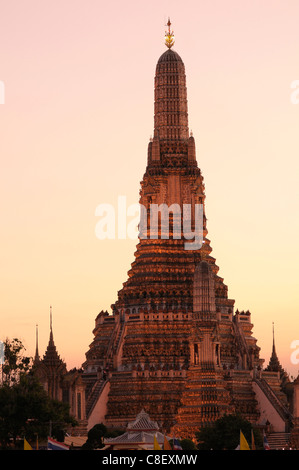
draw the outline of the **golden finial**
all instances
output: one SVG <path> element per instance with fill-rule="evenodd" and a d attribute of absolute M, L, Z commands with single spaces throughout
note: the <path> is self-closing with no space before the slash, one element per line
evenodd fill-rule
<path fill-rule="evenodd" d="M 168 31 L 165 32 L 165 44 L 169 49 L 173 46 L 175 41 L 174 36 L 173 30 L 172 32 L 170 29 L 171 23 L 169 17 L 167 25 L 168 27 Z"/>

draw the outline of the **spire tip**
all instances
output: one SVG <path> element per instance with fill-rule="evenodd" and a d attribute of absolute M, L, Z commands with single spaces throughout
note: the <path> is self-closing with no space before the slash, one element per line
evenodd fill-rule
<path fill-rule="evenodd" d="M 173 46 L 175 41 L 174 36 L 174 35 L 173 31 L 170 30 L 171 22 L 170 23 L 170 18 L 168 18 L 168 24 L 167 22 L 168 29 L 169 30 L 165 32 L 165 44 L 169 49 Z"/>

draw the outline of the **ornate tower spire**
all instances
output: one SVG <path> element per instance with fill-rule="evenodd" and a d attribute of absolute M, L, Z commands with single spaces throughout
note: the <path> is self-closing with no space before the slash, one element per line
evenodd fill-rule
<path fill-rule="evenodd" d="M 50 306 L 50 340 L 51 338 L 53 342 L 53 337 L 52 322 L 52 306 Z"/>
<path fill-rule="evenodd" d="M 269 363 L 266 369 L 265 370 L 267 371 L 271 371 L 280 372 L 281 376 L 285 376 L 286 374 L 279 360 L 278 356 L 276 352 L 275 344 L 274 331 L 274 323 L 272 323 L 273 331 L 273 338 L 272 353 L 270 358 Z"/>
<path fill-rule="evenodd" d="M 56 347 L 54 341 L 52 323 L 52 306 L 50 306 L 50 333 L 49 342 L 43 360 L 52 364 L 60 364 L 62 361 L 59 356 L 57 352 Z"/>
<path fill-rule="evenodd" d="M 273 339 L 272 352 L 272 354 L 270 360 L 269 367 L 273 370 L 279 371 L 280 365 L 278 357 L 276 351 L 275 345 L 274 328 L 274 321 L 272 324 Z"/>
<path fill-rule="evenodd" d="M 171 23 L 169 17 L 167 25 L 168 27 L 168 31 L 165 32 L 165 44 L 169 49 L 173 46 L 175 41 L 174 39 L 174 35 L 173 31 L 170 30 Z"/>

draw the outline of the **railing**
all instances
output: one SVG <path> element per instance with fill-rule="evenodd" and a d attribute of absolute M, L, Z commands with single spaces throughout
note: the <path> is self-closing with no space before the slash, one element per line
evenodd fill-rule
<path fill-rule="evenodd" d="M 105 379 L 99 379 L 96 383 L 91 392 L 88 398 L 86 406 L 86 416 L 89 417 L 97 401 L 97 399 L 103 390 L 105 386 L 108 381 L 108 379 L 104 380 Z"/>
<path fill-rule="evenodd" d="M 255 378 L 253 379 L 264 393 L 283 420 L 287 422 L 292 419 L 292 415 L 289 410 L 281 401 L 272 389 L 265 379 L 259 379 Z"/>
<path fill-rule="evenodd" d="M 125 333 L 126 327 L 125 323 L 122 323 L 122 325 L 118 333 L 117 340 L 116 338 L 116 343 L 114 349 L 114 353 L 117 361 L 118 356 L 119 352 L 122 342 L 123 338 Z"/>
<path fill-rule="evenodd" d="M 123 328 L 123 324 L 120 320 L 118 323 L 116 323 L 115 327 L 111 336 L 107 349 L 106 355 L 107 361 L 107 365 L 110 366 L 112 361 L 112 367 L 113 365 L 113 357 L 115 344 L 117 340 L 118 336 L 121 332 L 122 326 Z"/>

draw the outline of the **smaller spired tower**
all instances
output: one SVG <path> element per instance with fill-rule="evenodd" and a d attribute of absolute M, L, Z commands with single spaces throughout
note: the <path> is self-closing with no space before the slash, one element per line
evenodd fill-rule
<path fill-rule="evenodd" d="M 281 391 L 282 390 L 286 391 L 289 387 L 290 380 L 288 374 L 283 368 L 280 362 L 276 351 L 274 333 L 274 322 L 273 325 L 273 338 L 272 353 L 269 362 L 268 366 L 265 368 L 265 372 L 274 372 L 279 374 L 281 386 L 280 389 L 276 391 L 278 395 L 281 395 Z"/>
<path fill-rule="evenodd" d="M 58 400 L 68 404 L 70 408 L 70 413 L 77 419 L 79 424 L 76 429 L 72 429 L 72 435 L 81 435 L 86 433 L 85 392 L 86 387 L 81 378 L 81 371 L 75 368 L 68 371 L 65 363 L 60 357 L 57 351 L 54 341 L 52 322 L 52 307 L 50 307 L 50 335 L 48 345 L 44 355 L 40 360 L 38 349 L 38 331 L 36 331 L 36 350 L 33 368 L 34 373 L 51 399 Z"/>
<path fill-rule="evenodd" d="M 52 325 L 52 308 L 50 305 L 50 336 L 48 345 L 42 360 L 39 357 L 38 348 L 38 344 L 36 344 L 36 351 L 34 365 L 35 372 L 44 388 L 52 399 L 62 400 L 62 394 L 61 383 L 67 372 L 66 364 L 62 360 L 58 354 L 54 341 Z M 38 341 L 38 332 L 36 332 L 36 341 Z"/>
<path fill-rule="evenodd" d="M 278 372 L 280 373 L 280 377 L 284 380 L 288 380 L 288 376 L 284 369 L 283 368 L 279 360 L 278 356 L 276 352 L 275 344 L 274 331 L 274 322 L 273 324 L 273 338 L 272 353 L 267 367 L 265 370 L 267 371 Z"/>

